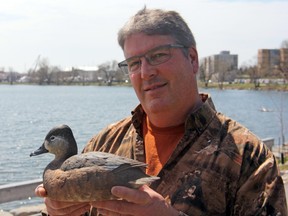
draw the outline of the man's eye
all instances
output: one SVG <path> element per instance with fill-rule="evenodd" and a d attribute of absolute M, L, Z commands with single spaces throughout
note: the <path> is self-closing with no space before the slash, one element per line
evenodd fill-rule
<path fill-rule="evenodd" d="M 164 57 L 168 55 L 168 53 L 162 52 L 161 53 L 157 53 L 151 56 L 151 57 L 155 59 Z"/>
<path fill-rule="evenodd" d="M 140 60 L 136 61 L 133 61 L 128 63 L 129 70 L 132 71 L 138 69 L 138 67 L 139 67 L 141 63 L 140 64 Z"/>
<path fill-rule="evenodd" d="M 160 61 L 160 62 L 162 61 L 167 59 L 165 58 L 169 58 L 169 52 L 165 52 L 161 51 L 163 52 L 158 52 L 154 53 L 149 57 L 150 61 L 158 63 L 156 62 Z"/>

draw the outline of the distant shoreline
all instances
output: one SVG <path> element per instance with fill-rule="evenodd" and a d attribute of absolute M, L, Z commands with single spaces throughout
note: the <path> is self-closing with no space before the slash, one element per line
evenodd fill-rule
<path fill-rule="evenodd" d="M 204 82 L 198 82 L 198 86 L 203 89 L 212 89 L 233 90 L 247 90 L 268 91 L 288 91 L 288 83 L 286 84 L 261 84 L 257 87 L 252 83 L 224 83 L 221 88 L 220 88 L 218 83 L 209 83 L 206 87 Z M 21 85 L 50 86 L 108 86 L 102 83 L 90 83 L 92 82 L 86 83 L 74 83 L 65 85 L 65 84 L 58 85 L 52 84 L 48 85 L 46 84 L 40 85 L 32 83 L 15 83 L 11 84 L 6 82 L 0 82 L 0 85 Z M 108 85 L 112 87 L 117 86 L 132 87 L 130 83 L 113 83 L 112 85 Z"/>

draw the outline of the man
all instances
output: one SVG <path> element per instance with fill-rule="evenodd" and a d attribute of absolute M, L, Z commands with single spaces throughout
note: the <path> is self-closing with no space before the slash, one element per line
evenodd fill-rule
<path fill-rule="evenodd" d="M 198 93 L 196 75 L 198 68 L 198 57 L 195 40 L 188 26 L 178 13 L 172 11 L 150 10 L 144 8 L 129 20 L 119 32 L 118 37 L 119 44 L 123 50 L 126 60 L 119 63 L 119 67 L 129 74 L 132 85 L 140 102 L 139 106 L 132 112 L 132 116 L 107 127 L 91 140 L 84 149 L 84 152 L 93 151 L 104 151 L 113 153 L 146 162 L 148 166 L 146 172 L 151 175 L 158 175 L 161 179 L 149 186 L 143 186 L 138 190 L 121 187 L 113 187 L 112 192 L 119 200 L 85 203 L 70 203 L 60 202 L 46 198 L 45 202 L 50 215 L 81 215 L 88 211 L 90 206 L 94 207 L 92 214 L 111 215 L 166 215 L 265 215 L 287 215 L 287 210 L 285 194 L 282 178 L 279 174 L 274 156 L 261 141 L 246 128 L 229 118 L 216 112 L 211 98 L 207 95 Z M 43 187 L 37 187 L 36 194 L 45 197 L 45 191 Z"/>

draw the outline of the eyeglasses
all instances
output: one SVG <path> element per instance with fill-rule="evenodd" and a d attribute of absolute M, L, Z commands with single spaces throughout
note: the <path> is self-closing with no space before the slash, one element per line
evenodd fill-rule
<path fill-rule="evenodd" d="M 174 48 L 188 48 L 183 45 L 177 44 L 167 44 L 169 45 L 164 45 L 156 47 L 142 55 L 134 56 L 123 61 L 119 63 L 118 64 L 119 67 L 124 73 L 129 74 L 137 73 L 140 70 L 142 62 L 141 63 L 141 58 L 144 57 L 149 64 L 153 66 L 155 66 L 163 63 L 168 61 L 172 56 L 171 49 Z"/>

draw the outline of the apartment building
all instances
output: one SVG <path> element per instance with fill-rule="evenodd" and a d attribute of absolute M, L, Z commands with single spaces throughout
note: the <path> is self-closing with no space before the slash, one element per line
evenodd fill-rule
<path fill-rule="evenodd" d="M 218 54 L 213 55 L 206 57 L 205 57 L 201 60 L 200 64 L 203 71 L 201 72 L 205 74 L 205 77 L 209 77 L 209 81 L 210 80 L 214 82 L 233 81 L 236 75 L 236 74 L 238 67 L 238 55 L 232 54 L 230 54 L 230 51 L 222 51 Z"/>
<path fill-rule="evenodd" d="M 286 72 L 288 73 L 287 71 L 288 63 L 288 48 L 283 48 L 279 49 L 259 49 L 258 52 L 258 68 L 263 71 L 266 70 L 266 71 L 270 71 L 281 68 L 282 70 L 286 68 Z"/>
<path fill-rule="evenodd" d="M 288 68 L 288 48 L 281 48 L 280 51 L 280 66 Z"/>

